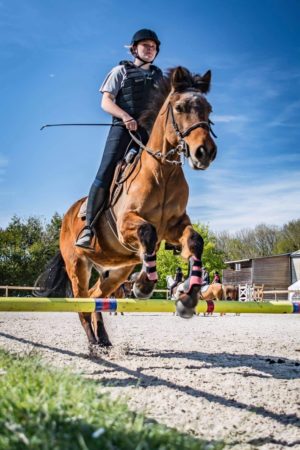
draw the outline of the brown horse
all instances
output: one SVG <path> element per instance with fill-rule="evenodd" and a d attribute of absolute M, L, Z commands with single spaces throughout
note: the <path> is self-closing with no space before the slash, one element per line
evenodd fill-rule
<path fill-rule="evenodd" d="M 147 145 L 140 153 L 137 162 L 125 178 L 123 188 L 114 204 L 101 215 L 96 224 L 96 235 L 94 251 L 78 248 L 74 244 L 83 224 L 78 215 L 84 199 L 77 201 L 64 216 L 61 230 L 60 243 L 61 259 L 55 270 L 64 270 L 71 283 L 73 297 L 109 297 L 128 277 L 134 267 L 142 261 L 143 267 L 134 284 L 134 293 L 137 298 L 146 298 L 151 296 L 157 282 L 156 263 L 156 253 L 162 240 L 181 247 L 181 255 L 190 262 L 189 276 L 186 282 L 184 291 L 177 302 L 177 313 L 183 317 L 192 317 L 201 283 L 201 260 L 203 249 L 203 239 L 192 227 L 191 221 L 186 212 L 188 197 L 188 185 L 182 169 L 182 159 L 187 158 L 190 166 L 196 170 L 205 170 L 216 157 L 216 146 L 211 136 L 211 122 L 209 118 L 211 107 L 204 95 L 209 90 L 211 75 L 209 70 L 204 76 L 192 75 L 186 68 L 178 67 L 171 70 L 159 87 L 153 103 L 140 122 L 149 129 L 150 135 Z M 80 319 L 90 344 L 111 345 L 104 327 L 101 312 L 94 312 L 92 321 L 91 313 L 79 313 Z M 93 267 L 100 273 L 100 279 L 89 291 L 90 274 Z"/>
<path fill-rule="evenodd" d="M 232 285 L 223 285 L 223 298 L 224 300 L 228 300 L 237 301 L 238 299 L 238 288 Z"/>
<path fill-rule="evenodd" d="M 200 290 L 198 295 L 200 300 L 222 300 L 223 298 L 223 288 L 222 284 L 218 283 L 212 283 L 214 284 L 210 284 L 206 290 Z"/>
<path fill-rule="evenodd" d="M 224 299 L 223 285 L 219 283 L 215 283 L 208 285 L 201 288 L 198 293 L 198 299 L 201 300 L 220 300 Z M 176 299 L 179 297 L 180 293 L 184 291 L 184 281 L 173 288 L 172 291 L 171 295 Z M 174 282 L 174 280 L 172 276 L 168 275 L 166 278 L 167 282 L 167 286 L 169 290 L 170 289 Z"/>

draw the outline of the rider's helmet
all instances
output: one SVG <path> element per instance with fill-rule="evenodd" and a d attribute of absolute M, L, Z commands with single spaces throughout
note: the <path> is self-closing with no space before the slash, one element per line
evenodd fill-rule
<path fill-rule="evenodd" d="M 177 267 L 176 270 L 176 272 L 181 272 L 182 271 L 181 267 Z"/>
<path fill-rule="evenodd" d="M 149 29 L 140 29 L 142 30 L 138 30 L 133 36 L 131 42 L 131 53 L 132 51 L 132 46 L 136 45 L 139 42 L 145 40 L 151 40 L 155 42 L 157 46 L 157 54 L 158 54 L 161 42 L 160 41 L 158 38 L 157 34 L 153 31 Z"/>

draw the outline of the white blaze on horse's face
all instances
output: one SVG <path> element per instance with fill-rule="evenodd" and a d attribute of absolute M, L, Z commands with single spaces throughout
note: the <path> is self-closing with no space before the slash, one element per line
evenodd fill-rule
<path fill-rule="evenodd" d="M 188 147 L 188 159 L 190 167 L 196 170 L 205 170 L 216 157 L 217 148 L 215 143 L 211 136 L 210 129 L 209 115 L 212 109 L 210 105 L 203 94 L 198 91 L 192 89 L 182 93 L 174 93 L 172 103 L 175 121 Z"/>

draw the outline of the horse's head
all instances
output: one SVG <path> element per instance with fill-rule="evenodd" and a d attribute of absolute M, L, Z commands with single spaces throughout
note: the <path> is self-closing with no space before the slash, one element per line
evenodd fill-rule
<path fill-rule="evenodd" d="M 168 121 L 166 129 L 166 138 L 173 147 L 181 147 L 183 151 L 188 158 L 189 164 L 193 169 L 200 170 L 206 169 L 215 158 L 217 151 L 216 145 L 212 137 L 211 123 L 209 116 L 212 110 L 211 106 L 203 95 L 208 92 L 210 87 L 211 75 L 210 71 L 206 72 L 203 76 L 197 75 L 192 75 L 186 68 L 178 67 L 172 72 L 171 85 L 171 92 L 168 98 L 167 107 L 167 117 Z"/>

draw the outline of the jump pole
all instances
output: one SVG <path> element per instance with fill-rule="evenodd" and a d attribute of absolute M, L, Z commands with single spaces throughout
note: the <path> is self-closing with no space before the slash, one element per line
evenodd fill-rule
<path fill-rule="evenodd" d="M 96 298 L 32 298 L 20 299 L 20 297 L 0 298 L 0 311 L 13 312 L 93 312 L 97 311 L 102 312 L 114 312 L 141 313 L 150 312 L 155 313 L 176 312 L 176 307 L 175 302 L 171 300 L 155 300 L 151 299 L 145 300 L 132 299 Z M 300 302 L 279 301 L 257 302 L 215 301 L 199 301 L 195 311 L 198 313 L 205 313 L 209 312 L 224 313 L 249 313 L 258 314 L 262 313 L 271 314 L 285 314 L 300 313 Z"/>

